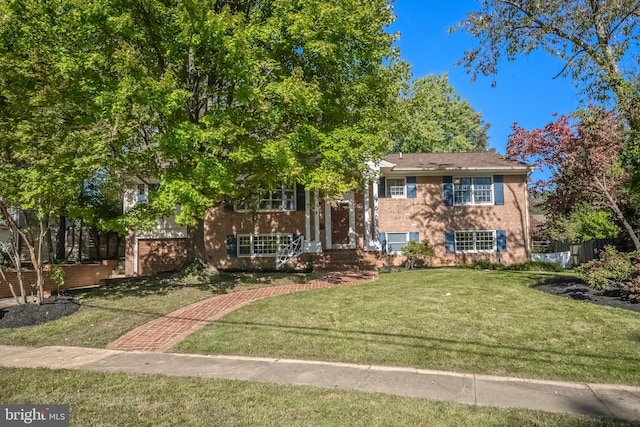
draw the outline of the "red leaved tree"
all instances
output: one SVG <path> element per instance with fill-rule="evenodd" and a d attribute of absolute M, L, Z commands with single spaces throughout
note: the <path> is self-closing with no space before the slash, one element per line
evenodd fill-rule
<path fill-rule="evenodd" d="M 535 189 L 550 193 L 545 206 L 552 216 L 564 216 L 577 204 L 587 202 L 595 208 L 606 208 L 613 211 L 631 239 L 636 249 L 640 251 L 640 240 L 625 212 L 630 202 L 624 191 L 629 178 L 621 163 L 621 157 L 625 139 L 624 127 L 616 113 L 591 104 L 586 110 L 576 113 L 570 117 L 564 115 L 540 129 L 528 131 L 515 123 L 513 127 L 514 133 L 509 137 L 507 151 L 509 157 L 532 163 L 550 172 L 550 178 L 535 183 Z"/>

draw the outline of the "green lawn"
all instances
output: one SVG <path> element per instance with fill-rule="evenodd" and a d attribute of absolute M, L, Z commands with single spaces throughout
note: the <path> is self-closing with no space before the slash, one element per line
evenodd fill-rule
<path fill-rule="evenodd" d="M 529 288 L 530 284 L 553 276 L 541 273 L 479 271 L 466 269 L 440 269 L 384 274 L 376 282 L 359 286 L 305 292 L 258 301 L 228 315 L 178 344 L 172 351 L 196 353 L 280 357 L 415 367 L 525 377 L 582 381 L 640 384 L 640 314 L 557 297 Z"/>
<path fill-rule="evenodd" d="M 63 345 L 101 348 L 125 333 L 149 321 L 189 304 L 215 295 L 213 286 L 200 284 L 195 279 L 174 277 L 145 278 L 123 282 L 112 286 L 72 293 L 81 303 L 81 309 L 72 315 L 41 325 L 12 329 L 0 329 L 0 344 L 41 346 L 48 345 Z M 269 286 L 287 283 L 308 281 L 310 277 L 306 275 L 260 274 L 223 274 L 217 279 L 216 284 L 231 288 L 230 292 L 262 286 Z"/>
<path fill-rule="evenodd" d="M 380 394 L 343 390 L 234 381 L 137 375 L 95 373 L 59 370 L 0 368 L 0 400 L 3 404 L 20 403 L 70 404 L 70 425 L 99 427 L 136 426 L 286 426 L 429 426 L 578 426 L 590 427 L 603 426 L 631 426 L 635 423 L 618 420 L 549 413 L 528 410 L 481 407 Z"/>

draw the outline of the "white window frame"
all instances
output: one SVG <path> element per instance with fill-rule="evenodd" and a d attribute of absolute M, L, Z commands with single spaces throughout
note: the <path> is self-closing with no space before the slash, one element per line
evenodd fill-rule
<path fill-rule="evenodd" d="M 395 251 L 391 251 L 390 248 L 389 235 L 400 235 L 404 234 L 405 238 L 403 247 L 407 246 L 410 240 L 410 232 L 386 232 L 386 235 L 385 250 L 387 254 L 402 254 L 402 250 Z M 394 244 L 398 244 L 400 242 L 394 242 Z"/>
<path fill-rule="evenodd" d="M 391 198 L 407 198 L 406 177 L 386 177 L 386 188 L 387 196 Z M 391 185 L 391 181 L 401 181 L 404 183 L 401 185 Z M 398 190 L 399 188 L 403 189 L 401 194 L 394 194 L 394 190 Z"/>
<path fill-rule="evenodd" d="M 458 176 L 453 178 L 453 202 L 454 206 L 484 205 L 494 205 L 494 184 L 492 176 Z M 471 179 L 470 188 L 470 202 L 458 202 L 456 199 L 457 187 L 462 184 L 455 181 L 463 179 Z M 488 179 L 490 182 L 489 187 L 490 197 L 489 201 L 476 202 L 476 193 L 483 192 L 487 190 L 475 190 L 476 185 L 481 185 L 474 182 L 478 179 Z"/>
<path fill-rule="evenodd" d="M 239 234 L 236 241 L 237 249 L 237 256 L 243 258 L 255 257 L 256 258 L 276 257 L 278 248 L 283 245 L 290 244 L 293 240 L 293 235 L 280 233 L 281 234 Z M 275 250 L 272 252 L 261 252 L 260 239 L 275 238 Z M 247 248 L 249 249 L 247 253 L 241 253 L 243 248 Z M 240 241 L 248 239 L 248 245 Z"/>
<path fill-rule="evenodd" d="M 258 195 L 255 196 L 243 203 L 236 204 L 233 209 L 237 212 L 248 212 L 252 210 L 248 206 L 255 204 L 257 212 L 292 212 L 297 210 L 296 199 L 296 191 L 295 186 L 291 187 L 282 186 L 275 189 L 269 190 L 260 190 Z M 280 200 L 281 202 L 280 207 L 275 209 L 273 207 L 274 200 Z M 260 206 L 263 202 L 267 202 L 270 206 L 269 208 L 260 208 Z M 273 198 L 272 196 L 274 192 L 279 192 L 280 198 Z M 268 194 L 270 197 L 263 197 L 264 194 Z"/>
<path fill-rule="evenodd" d="M 497 252 L 497 235 L 496 230 L 454 230 L 454 237 L 455 253 L 488 253 Z M 477 249 L 478 243 L 478 233 L 492 233 L 492 249 Z M 458 233 L 472 233 L 472 249 L 467 249 L 461 250 L 458 248 L 459 244 Z"/>

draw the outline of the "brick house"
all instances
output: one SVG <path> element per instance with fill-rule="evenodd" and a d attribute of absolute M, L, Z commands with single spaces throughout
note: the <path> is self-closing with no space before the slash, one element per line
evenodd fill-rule
<path fill-rule="evenodd" d="M 400 250 L 410 241 L 428 239 L 437 252 L 432 263 L 437 266 L 454 265 L 479 259 L 509 264 L 527 261 L 530 257 L 529 220 L 527 182 L 531 166 L 508 159 L 492 152 L 440 153 L 391 154 L 371 167 L 372 172 L 362 191 L 344 194 L 341 200 L 328 200 L 316 191 L 306 189 L 299 185 L 262 192 L 256 196 L 255 207 L 239 205 L 223 205 L 210 209 L 205 217 L 206 255 L 209 264 L 221 269 L 274 269 L 281 266 L 291 269 L 321 268 L 332 256 L 374 266 L 389 262 L 400 264 L 404 260 Z M 170 219 L 164 219 L 155 232 L 131 233 L 127 239 L 127 275 L 141 275 L 176 268 L 186 255 L 186 230 Z M 149 189 L 140 183 L 135 194 L 129 193 L 129 204 L 144 201 Z"/>

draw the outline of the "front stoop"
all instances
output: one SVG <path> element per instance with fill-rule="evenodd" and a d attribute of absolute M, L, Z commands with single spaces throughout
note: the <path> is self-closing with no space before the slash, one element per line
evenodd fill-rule
<path fill-rule="evenodd" d="M 374 252 L 367 252 L 360 250 L 328 250 L 314 255 L 312 260 L 313 270 L 321 272 L 377 272 L 380 263 L 379 254 Z"/>

